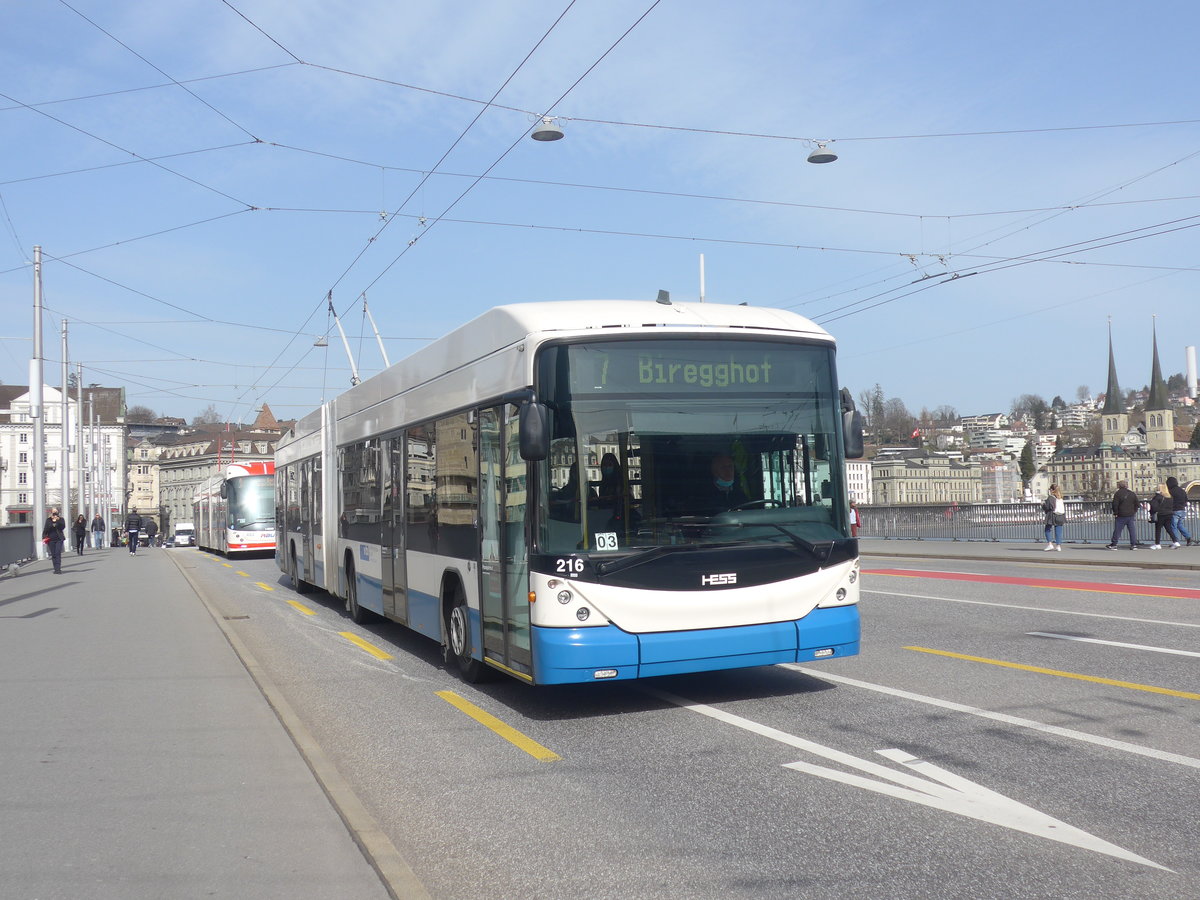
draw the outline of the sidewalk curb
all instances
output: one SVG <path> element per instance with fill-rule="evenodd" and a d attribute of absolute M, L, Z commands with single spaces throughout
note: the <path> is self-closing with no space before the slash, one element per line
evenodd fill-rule
<path fill-rule="evenodd" d="M 432 900 L 431 896 L 403 856 L 386 835 L 330 760 L 281 692 L 226 621 L 217 603 L 172 554 L 172 561 L 205 607 L 286 731 L 367 861 L 377 873 L 389 895 L 397 900 Z"/>

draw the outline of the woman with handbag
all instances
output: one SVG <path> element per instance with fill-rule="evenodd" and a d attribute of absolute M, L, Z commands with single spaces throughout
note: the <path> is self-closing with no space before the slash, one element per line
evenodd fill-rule
<path fill-rule="evenodd" d="M 1047 543 L 1044 551 L 1061 551 L 1061 544 L 1063 529 L 1065 522 L 1065 505 L 1059 488 L 1056 484 L 1052 484 L 1048 495 L 1043 504 L 1043 509 L 1045 513 L 1045 525 L 1044 532 Z"/>

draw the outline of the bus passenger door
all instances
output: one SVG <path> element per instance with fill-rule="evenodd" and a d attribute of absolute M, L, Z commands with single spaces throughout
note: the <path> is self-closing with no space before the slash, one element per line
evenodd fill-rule
<path fill-rule="evenodd" d="M 507 405 L 482 411 L 480 417 L 480 588 L 485 656 L 518 671 L 532 675 L 529 626 L 528 573 L 525 531 L 526 488 L 526 465 L 520 456 L 516 406 Z"/>
<path fill-rule="evenodd" d="M 406 532 L 404 503 L 405 493 L 404 436 L 399 435 L 384 441 L 381 452 L 385 458 L 381 543 L 383 594 L 383 607 L 386 616 L 402 623 L 408 623 L 406 576 L 405 539 Z"/>

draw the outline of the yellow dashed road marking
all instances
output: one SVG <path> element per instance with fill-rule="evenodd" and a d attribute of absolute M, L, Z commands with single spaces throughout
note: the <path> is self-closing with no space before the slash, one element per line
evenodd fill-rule
<path fill-rule="evenodd" d="M 483 725 L 540 761 L 558 761 L 563 758 L 455 693 L 451 691 L 438 691 L 437 695 Z"/>
<path fill-rule="evenodd" d="M 373 656 L 384 660 L 392 658 L 392 655 L 384 651 L 365 640 L 350 632 L 339 632 L 341 636 Z"/>

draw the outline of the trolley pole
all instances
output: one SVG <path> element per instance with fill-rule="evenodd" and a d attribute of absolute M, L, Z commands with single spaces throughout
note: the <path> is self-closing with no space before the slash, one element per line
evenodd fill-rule
<path fill-rule="evenodd" d="M 33 474 L 34 486 L 32 510 L 31 514 L 35 531 L 35 550 L 38 559 L 46 559 L 46 548 L 40 539 L 40 533 L 36 531 L 36 526 L 44 522 L 46 514 L 45 477 L 45 442 L 43 412 L 42 305 L 41 276 L 41 245 L 34 245 L 34 336 L 33 355 L 31 359 L 29 384 L 30 392 L 30 414 L 33 424 Z"/>

